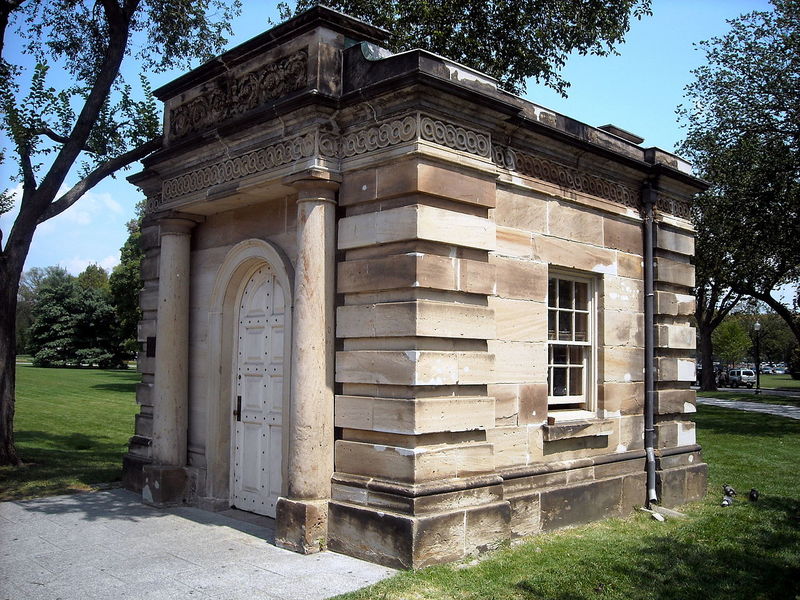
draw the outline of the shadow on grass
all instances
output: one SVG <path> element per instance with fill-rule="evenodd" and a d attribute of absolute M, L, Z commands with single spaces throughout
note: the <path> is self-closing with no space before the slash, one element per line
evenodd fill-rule
<path fill-rule="evenodd" d="M 800 434 L 800 421 L 787 418 L 764 419 L 762 413 L 725 409 L 727 408 L 703 407 L 702 428 L 711 431 L 716 434 L 752 436 L 755 431 L 759 436 L 783 436 Z"/>
<path fill-rule="evenodd" d="M 23 463 L 20 467 L 0 467 L 0 500 L 13 500 L 45 493 L 60 494 L 84 490 L 94 484 L 116 481 L 121 478 L 122 457 L 125 451 L 125 445 L 112 442 L 108 436 L 92 436 L 80 433 L 57 434 L 50 432 L 28 430 L 19 432 L 15 436 Z"/>
<path fill-rule="evenodd" d="M 135 394 L 137 382 L 132 382 L 130 383 L 120 383 L 98 384 L 90 386 L 92 389 L 109 391 L 117 393 L 124 393 Z"/>

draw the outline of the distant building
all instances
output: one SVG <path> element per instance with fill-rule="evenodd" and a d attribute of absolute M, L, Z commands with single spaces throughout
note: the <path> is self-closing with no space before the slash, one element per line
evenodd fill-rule
<path fill-rule="evenodd" d="M 189 503 L 215 511 L 233 506 L 275 518 L 279 545 L 307 553 L 325 547 L 391 566 L 416 567 L 456 559 L 515 537 L 628 512 L 648 500 L 644 435 L 646 378 L 652 377 L 653 441 L 651 480 L 662 504 L 673 505 L 704 495 L 707 474 L 694 436 L 694 350 L 691 196 L 703 187 L 684 161 L 612 126 L 590 127 L 501 91 L 492 78 L 422 50 L 393 55 L 380 48 L 386 32 L 319 6 L 211 61 L 157 91 L 165 106 L 164 145 L 131 180 L 148 196 L 144 244 L 139 402 L 141 410 L 125 462 L 125 484 L 153 504 Z M 645 308 L 647 242 L 654 254 L 652 323 Z M 652 236 L 646 235 L 648 206 L 654 213 Z"/>

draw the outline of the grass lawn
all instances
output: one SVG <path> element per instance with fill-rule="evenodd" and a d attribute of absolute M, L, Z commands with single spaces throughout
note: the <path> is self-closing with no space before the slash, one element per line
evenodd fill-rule
<path fill-rule="evenodd" d="M 118 481 L 121 476 L 121 460 L 134 426 L 134 414 L 139 410 L 133 397 L 139 376 L 135 371 L 107 371 L 92 369 L 46 369 L 19 365 L 17 369 L 17 396 L 15 422 L 15 441 L 25 465 L 18 468 L 0 467 L 0 501 L 55 494 L 91 489 L 91 484 Z"/>
<path fill-rule="evenodd" d="M 761 388 L 794 390 L 800 391 L 800 380 L 793 379 L 791 375 L 787 374 L 782 375 L 762 374 L 760 377 Z"/>
<path fill-rule="evenodd" d="M 367 589 L 339 597 L 354 600 L 456 600 L 578 600 L 601 599 L 671 600 L 796 599 L 800 593 L 800 479 L 797 475 L 797 457 L 800 452 L 800 421 L 701 405 L 697 412 L 698 436 L 709 468 L 711 494 L 703 501 L 683 507 L 690 518 L 659 523 L 642 514 L 538 536 L 525 543 L 494 552 L 476 564 L 445 565 L 402 574 Z M 739 500 L 730 508 L 719 507 L 723 482 L 740 490 Z M 760 489 L 762 499 L 753 505 L 745 499 L 751 486 Z"/>
<path fill-rule="evenodd" d="M 800 406 L 800 397 L 769 394 L 756 394 L 751 391 L 697 391 L 698 397 L 703 397 L 754 402 L 795 406 Z"/>

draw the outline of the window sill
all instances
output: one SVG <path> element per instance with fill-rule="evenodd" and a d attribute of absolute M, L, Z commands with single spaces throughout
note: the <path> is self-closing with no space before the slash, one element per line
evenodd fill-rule
<path fill-rule="evenodd" d="M 591 419 L 564 420 L 551 424 L 547 424 L 543 426 L 543 438 L 545 442 L 576 438 L 608 436 L 613 432 L 613 420 L 609 419 L 589 418 Z"/>

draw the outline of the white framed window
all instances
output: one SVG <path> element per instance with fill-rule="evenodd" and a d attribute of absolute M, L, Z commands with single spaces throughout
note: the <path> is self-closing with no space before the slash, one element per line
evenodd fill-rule
<path fill-rule="evenodd" d="M 581 418 L 593 415 L 594 405 L 596 340 L 596 314 L 595 281 L 591 278 L 565 272 L 550 271 L 548 285 L 548 359 L 547 366 L 548 388 L 548 414 L 557 418 Z"/>

